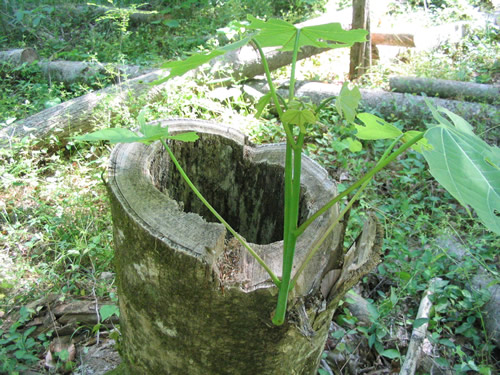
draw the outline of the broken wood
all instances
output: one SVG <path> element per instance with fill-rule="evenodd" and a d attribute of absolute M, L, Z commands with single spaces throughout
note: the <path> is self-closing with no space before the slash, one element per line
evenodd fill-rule
<path fill-rule="evenodd" d="M 41 333 L 53 330 L 57 335 L 62 336 L 70 335 L 74 334 L 77 329 L 82 326 L 92 327 L 97 324 L 103 324 L 105 327 L 112 328 L 113 324 L 118 324 L 120 319 L 115 315 L 111 316 L 104 322 L 102 322 L 98 312 L 101 307 L 105 305 L 113 305 L 113 302 L 109 300 L 98 300 L 89 298 L 77 300 L 68 300 L 57 294 L 51 294 L 30 303 L 26 307 L 31 311 L 35 311 L 30 320 L 25 323 L 25 328 L 36 327 L 32 335 L 36 336 Z M 7 330 L 14 323 L 19 320 L 19 311 L 9 315 L 4 321 L 1 328 Z"/>
<path fill-rule="evenodd" d="M 427 321 L 414 327 L 411 337 L 405 360 L 401 369 L 400 375 L 412 375 L 414 374 L 418 364 L 422 350 L 423 343 L 426 336 L 431 307 L 433 305 L 429 297 L 434 293 L 434 288 L 436 284 L 441 279 L 435 278 L 430 281 L 428 289 L 424 293 L 422 300 L 421 300 L 416 318 L 414 322 L 418 321 L 420 319 L 426 319 Z"/>
<path fill-rule="evenodd" d="M 361 89 L 361 106 L 366 110 L 378 112 L 389 121 L 397 119 L 404 120 L 415 127 L 423 128 L 426 124 L 434 121 L 431 113 L 424 101 L 424 97 L 407 94 L 388 92 L 381 90 Z M 498 126 L 498 120 L 500 116 L 499 106 L 466 102 L 436 98 L 427 98 L 436 106 L 444 107 L 465 119 L 481 131 L 483 138 L 495 144 L 500 141 L 500 130 Z M 322 100 L 339 95 L 342 86 L 317 82 L 299 81 L 296 85 L 296 96 L 301 97 L 307 97 L 314 103 L 319 104 Z M 253 80 L 246 83 L 242 89 L 250 96 L 258 97 L 268 91 L 267 82 L 263 80 Z M 277 91 L 284 96 L 288 86 L 284 83 Z"/>
<path fill-rule="evenodd" d="M 29 47 L 22 49 L 13 49 L 4 51 L 0 51 L 0 61 L 6 62 L 11 64 L 20 65 L 24 63 L 31 63 L 39 59 L 37 52 L 33 48 Z"/>
<path fill-rule="evenodd" d="M 111 118 L 117 115 L 113 108 L 127 101 L 131 93 L 135 97 L 147 94 L 152 101 L 156 100 L 154 96 L 162 90 L 164 85 L 152 86 L 151 83 L 166 76 L 163 70 L 157 70 L 120 84 L 111 86 L 73 99 L 42 111 L 23 120 L 18 121 L 0 130 L 0 147 L 6 147 L 14 141 L 28 137 L 38 140 L 39 145 L 48 144 L 50 135 L 57 136 L 62 145 L 68 143 L 68 138 L 76 132 L 87 132 L 92 130 L 95 125 L 93 121 L 94 117 L 94 112 L 100 103 L 105 102 L 109 109 L 106 110 Z"/>
<path fill-rule="evenodd" d="M 424 93 L 429 96 L 436 96 L 442 98 L 451 98 L 489 103 L 491 104 L 500 102 L 500 87 L 492 85 L 482 84 L 471 82 L 462 82 L 450 80 L 426 78 L 424 77 L 391 77 L 389 81 L 391 90 L 402 93 L 413 93 L 417 94 Z"/>

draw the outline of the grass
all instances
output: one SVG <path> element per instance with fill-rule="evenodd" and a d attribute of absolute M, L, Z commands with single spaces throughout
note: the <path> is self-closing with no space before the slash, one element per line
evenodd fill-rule
<path fill-rule="evenodd" d="M 481 308 L 487 298 L 484 292 L 466 289 L 480 265 L 486 265 L 490 275 L 498 280 L 498 251 L 500 239 L 488 232 L 431 179 L 420 156 L 410 152 L 401 161 L 378 176 L 353 212 L 345 241 L 348 246 L 358 235 L 366 209 L 375 211 L 385 228 L 384 262 L 362 282 L 362 292 L 374 308 L 371 326 L 362 326 L 349 311 L 341 306 L 335 318 L 341 326 L 332 339 L 331 352 L 346 355 L 362 350 L 343 338 L 357 334 L 374 362 L 399 364 L 405 349 L 395 338 L 395 332 L 410 332 L 421 295 L 433 278 L 441 278 L 429 327 L 429 339 L 434 345 L 433 354 L 436 364 L 453 369 L 457 373 L 495 373 L 498 358 L 484 329 Z M 26 142 L 0 151 L 0 245 L 5 267 L 0 266 L 0 319 L 12 311 L 49 292 L 59 293 L 65 296 L 87 296 L 107 297 L 115 291 L 114 279 L 100 278 L 101 274 L 112 270 L 113 255 L 111 221 L 105 189 L 101 179 L 109 153 L 109 148 L 70 144 L 54 153 Z M 220 9 L 201 8 L 190 14 L 179 1 L 171 14 L 180 24 L 132 26 L 121 32 L 117 20 L 81 22 L 77 28 L 63 17 L 61 9 L 37 9 L 33 2 L 23 19 L 31 29 L 19 34 L 8 34 L 13 46 L 35 45 L 43 57 L 123 62 L 153 65 L 165 59 L 184 56 L 201 47 L 231 16 L 230 5 L 238 4 L 241 14 L 263 6 L 264 2 L 225 2 Z M 161 99 L 153 104 L 142 98 L 133 98 L 127 108 L 119 108 L 120 114 L 116 118 L 130 126 L 141 107 L 148 107 L 147 120 L 175 116 L 216 120 L 242 127 L 256 143 L 283 141 L 283 134 L 274 117 L 268 113 L 264 121 L 253 119 L 252 106 L 235 91 L 228 97 L 194 81 L 186 81 L 164 92 Z M 458 46 L 448 46 L 435 55 L 412 56 L 408 62 L 375 68 L 361 81 L 364 86 L 381 85 L 392 72 L 421 72 L 433 77 L 488 82 L 495 78 L 494 55 L 498 56 L 498 29 L 490 29 L 475 34 Z M 36 66 L 16 68 L 3 65 L 0 69 L 0 127 L 35 113 L 59 101 L 64 101 L 100 87 L 100 80 L 92 86 L 48 84 Z M 307 144 L 307 154 L 322 164 L 343 188 L 370 166 L 384 148 L 384 142 L 366 143 L 353 159 L 349 149 L 354 130 L 346 125 L 333 108 L 312 128 Z M 36 363 L 31 355 L 41 355 L 49 338 L 37 338 L 35 344 L 19 335 L 23 321 L 13 332 L 0 332 L 0 346 L 0 358 L 13 372 Z M 303 63 L 303 77 L 324 80 L 345 80 L 342 72 L 324 69 L 323 57 L 315 57 Z M 447 251 L 440 239 L 452 235 L 470 252 L 462 262 Z M 38 13 L 62 23 L 60 28 L 52 28 L 44 18 L 36 27 L 34 18 Z M 33 31 L 49 31 L 56 37 L 48 43 L 42 43 Z M 22 349 L 26 357 L 13 362 L 12 353 Z M 215 24 L 211 11 L 220 15 L 220 24 Z M 284 10 L 285 15 L 298 18 L 300 14 Z M 330 61 L 336 61 L 346 56 L 329 55 Z M 273 14 L 274 8 L 261 11 Z"/>

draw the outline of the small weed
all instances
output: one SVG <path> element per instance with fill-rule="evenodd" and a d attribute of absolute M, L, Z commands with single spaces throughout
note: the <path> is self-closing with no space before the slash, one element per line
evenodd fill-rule
<path fill-rule="evenodd" d="M 46 342 L 46 336 L 41 334 L 38 338 L 39 342 L 30 336 L 37 327 L 33 326 L 25 330 L 21 330 L 24 324 L 29 321 L 33 311 L 29 311 L 26 307 L 21 307 L 19 319 L 11 325 L 7 332 L 0 329 L 0 372 L 8 374 L 19 374 L 27 370 L 32 366 L 36 364 L 39 360 L 38 356 L 43 349 L 41 342 Z"/>

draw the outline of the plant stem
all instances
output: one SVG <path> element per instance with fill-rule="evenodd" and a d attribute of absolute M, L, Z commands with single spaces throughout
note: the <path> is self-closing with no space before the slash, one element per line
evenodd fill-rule
<path fill-rule="evenodd" d="M 296 143 L 294 139 L 292 145 L 288 137 L 287 138 L 285 168 L 284 236 L 281 285 L 280 285 L 276 309 L 272 319 L 273 324 L 280 325 L 284 323 L 290 286 L 290 282 L 297 237 L 295 233 L 298 223 L 300 195 L 300 186 L 301 168 L 302 150 L 304 139 L 304 134 L 300 133 Z M 296 36 L 292 62 L 292 68 L 289 92 L 289 101 L 293 100 L 294 94 L 295 71 L 299 42 L 300 30 L 298 30 Z M 286 132 L 288 125 L 283 123 Z"/>
<path fill-rule="evenodd" d="M 293 53 L 292 58 L 291 71 L 289 89 L 289 101 L 292 101 L 294 99 L 295 89 L 294 90 L 295 84 L 295 78 L 296 66 L 299 48 L 300 37 L 300 33 L 301 29 L 297 28 Z"/>
<path fill-rule="evenodd" d="M 295 232 L 296 236 L 300 236 L 304 232 L 307 227 L 336 203 L 362 185 L 365 181 L 370 179 L 378 172 L 416 143 L 423 138 L 424 134 L 423 132 L 413 138 L 409 141 L 405 143 L 396 151 L 384 160 L 378 164 L 352 185 L 342 193 L 338 195 L 327 203 L 315 213 L 306 220 Z"/>
<path fill-rule="evenodd" d="M 161 142 L 164 147 L 168 153 L 172 161 L 181 175 L 184 180 L 192 190 L 195 194 L 210 211 L 226 228 L 230 232 L 249 252 L 257 261 L 269 274 L 274 284 L 279 288 L 281 283 L 278 278 L 272 271 L 269 267 L 263 260 L 237 232 L 231 227 L 203 196 L 195 186 L 186 174 L 180 165 L 178 161 L 169 147 L 166 142 L 162 138 Z"/>
<path fill-rule="evenodd" d="M 264 70 L 265 71 L 266 79 L 268 83 L 271 95 L 280 119 L 282 118 L 283 113 L 273 81 L 271 75 L 269 67 L 263 49 L 257 41 L 253 39 L 254 44 L 259 52 Z M 287 143 L 290 142 L 291 147 L 295 149 L 296 146 L 293 134 L 290 128 L 287 124 L 283 124 L 287 139 Z"/>
<path fill-rule="evenodd" d="M 304 270 L 307 265 L 320 248 L 322 244 L 356 201 L 367 186 L 373 177 L 364 182 L 356 193 L 350 200 L 344 208 L 335 219 L 321 238 L 318 242 L 308 254 L 306 258 L 301 265 L 295 274 L 290 284 L 290 290 L 292 290 L 296 283 L 300 275 Z M 402 135 L 401 135 L 391 143 L 391 145 L 387 148 L 377 164 L 378 166 L 385 161 L 389 154 L 400 139 L 401 139 Z"/>

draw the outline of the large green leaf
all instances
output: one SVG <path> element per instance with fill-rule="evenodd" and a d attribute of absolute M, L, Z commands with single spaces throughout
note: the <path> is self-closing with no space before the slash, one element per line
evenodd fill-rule
<path fill-rule="evenodd" d="M 108 141 L 113 144 L 116 143 L 130 143 L 140 141 L 141 137 L 132 131 L 124 128 L 109 128 L 100 130 L 80 136 L 75 137 L 75 140 L 80 141 L 89 141 L 87 142 L 104 141 L 102 140 Z"/>
<path fill-rule="evenodd" d="M 223 55 L 230 51 L 238 49 L 247 44 L 251 40 L 250 36 L 237 42 L 229 44 L 220 48 L 214 50 L 208 53 L 197 53 L 184 60 L 167 62 L 160 67 L 163 69 L 168 69 L 169 73 L 168 77 L 155 81 L 154 84 L 159 84 L 177 76 L 181 76 L 188 72 L 201 66 L 202 65 L 207 63 L 216 57 Z"/>
<path fill-rule="evenodd" d="M 139 142 L 147 144 L 162 139 L 168 139 L 177 140 L 185 142 L 194 142 L 199 138 L 196 132 L 189 132 L 173 135 L 169 135 L 168 129 L 167 127 L 163 127 L 159 124 L 154 125 L 142 125 L 141 129 L 143 136 L 130 130 L 122 128 L 112 128 L 104 129 L 76 137 L 75 140 L 80 141 L 87 141 L 91 142 L 100 141 L 108 141 L 113 144 L 118 143 L 128 143 Z"/>
<path fill-rule="evenodd" d="M 356 116 L 358 104 L 361 99 L 361 95 L 358 87 L 354 86 L 351 90 L 347 82 L 344 82 L 339 95 L 335 103 L 338 113 L 346 119 L 349 123 L 353 122 Z"/>
<path fill-rule="evenodd" d="M 372 114 L 368 113 L 361 113 L 356 116 L 363 122 L 365 126 L 354 124 L 357 131 L 356 136 L 357 137 L 364 140 L 391 139 L 396 138 L 403 133 L 398 128 L 382 119 Z"/>
<path fill-rule="evenodd" d="M 450 117 L 455 126 L 450 126 L 448 120 L 439 122 L 440 124 L 429 129 L 425 134 L 428 144 L 432 146 L 432 150 L 424 150 L 424 156 L 429 164 L 431 175 L 442 185 L 464 206 L 471 206 L 488 229 L 500 235 L 500 150 L 496 147 L 491 146 L 472 133 L 470 125 L 464 120 L 455 115 Z M 440 109 L 441 112 L 447 113 L 447 110 Z"/>
<path fill-rule="evenodd" d="M 300 28 L 299 48 L 303 46 L 313 46 L 323 48 L 333 48 L 348 47 L 357 42 L 364 42 L 366 39 L 367 31 L 359 29 L 345 31 L 339 23 L 332 23 L 298 28 L 292 24 L 278 19 L 272 19 L 268 21 L 262 21 L 252 16 L 248 16 L 248 20 L 252 23 L 247 28 L 258 30 L 258 34 L 253 37 L 262 47 L 281 47 L 281 49 L 290 51 L 294 49 L 296 34 Z M 337 42 L 333 45 L 331 42 Z"/>

